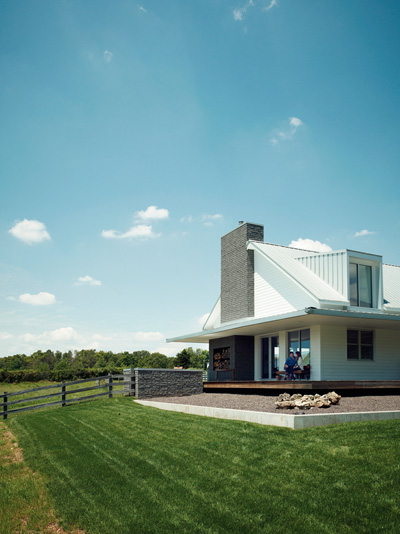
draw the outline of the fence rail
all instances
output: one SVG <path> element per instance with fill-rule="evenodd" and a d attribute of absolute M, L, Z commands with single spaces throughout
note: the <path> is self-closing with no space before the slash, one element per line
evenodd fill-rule
<path fill-rule="evenodd" d="M 73 402 L 92 399 L 107 396 L 112 399 L 113 395 L 122 394 L 131 394 L 135 387 L 134 375 L 114 375 L 110 374 L 105 376 L 96 377 L 68 382 L 62 382 L 58 384 L 29 389 L 10 393 L 5 392 L 0 395 L 0 408 L 3 408 L 3 419 L 7 419 L 8 415 L 14 413 L 37 409 L 45 407 L 60 405 L 65 406 Z M 57 387 L 61 391 L 54 393 L 46 393 L 42 395 L 9 401 L 9 398 L 28 394 L 46 390 L 56 389 Z M 15 408 L 10 410 L 9 407 L 23 403 L 27 404 L 33 402 L 61 396 L 60 400 Z M 107 390 L 91 395 L 87 395 L 76 397 L 68 398 L 69 395 L 81 393 L 94 390 L 102 390 Z M 95 382 L 96 386 L 90 386 L 71 390 L 67 390 L 67 387 L 90 382 Z M 123 389 L 114 389 L 120 386 L 124 386 Z M 104 384 L 99 383 L 104 379 Z"/>

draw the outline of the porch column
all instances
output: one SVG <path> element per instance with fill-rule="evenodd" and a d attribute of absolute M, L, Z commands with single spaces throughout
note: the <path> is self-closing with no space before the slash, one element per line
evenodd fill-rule
<path fill-rule="evenodd" d="M 261 367 L 262 367 L 261 362 L 261 336 L 255 336 L 254 343 L 254 380 L 261 380 L 262 378 Z"/>
<path fill-rule="evenodd" d="M 310 372 L 311 370 L 310 379 L 313 380 L 321 380 L 322 373 L 321 350 L 321 327 L 318 325 L 310 327 Z"/>
<path fill-rule="evenodd" d="M 288 356 L 288 338 L 287 331 L 280 331 L 279 334 L 279 370 L 282 371 L 284 370 L 284 365 L 286 360 Z"/>

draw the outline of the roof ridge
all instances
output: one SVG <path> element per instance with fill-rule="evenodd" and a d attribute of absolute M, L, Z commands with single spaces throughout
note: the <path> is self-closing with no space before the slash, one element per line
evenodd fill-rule
<path fill-rule="evenodd" d="M 295 250 L 305 252 L 309 252 L 317 254 L 321 254 L 322 253 L 318 251 L 314 251 L 306 249 L 302 249 L 294 247 L 287 246 L 273 243 L 262 242 L 261 244 L 265 244 L 267 245 L 279 247 L 287 249 Z M 258 243 L 260 242 L 256 241 L 254 241 Z M 250 240 L 253 241 L 255 240 Z"/>

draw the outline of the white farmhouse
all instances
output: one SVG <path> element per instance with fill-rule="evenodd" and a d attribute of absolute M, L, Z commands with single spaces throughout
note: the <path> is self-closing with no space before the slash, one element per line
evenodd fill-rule
<path fill-rule="evenodd" d="M 208 342 L 210 353 L 209 381 L 249 381 L 276 380 L 282 373 L 285 361 L 291 350 L 301 352 L 305 369 L 301 377 L 315 381 L 383 381 L 400 380 L 400 267 L 384 264 L 381 256 L 350 250 L 343 250 L 320 253 L 264 243 L 264 229 L 262 225 L 243 223 L 221 238 L 221 293 L 201 332 L 168 340 L 197 343 Z"/>

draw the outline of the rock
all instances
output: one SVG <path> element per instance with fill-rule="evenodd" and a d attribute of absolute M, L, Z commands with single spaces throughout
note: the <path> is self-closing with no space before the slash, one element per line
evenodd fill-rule
<path fill-rule="evenodd" d="M 294 401 L 286 400 L 282 400 L 284 401 L 278 401 L 275 403 L 277 408 L 289 408 L 291 409 L 295 407 L 295 405 Z"/>
<path fill-rule="evenodd" d="M 320 394 L 311 395 L 307 395 L 295 394 L 291 395 L 287 393 L 280 394 L 275 404 L 277 409 L 289 408 L 304 409 L 309 409 L 313 407 L 326 408 L 334 404 L 338 404 L 341 398 L 342 397 L 334 392 L 330 392 L 321 396 Z"/>

